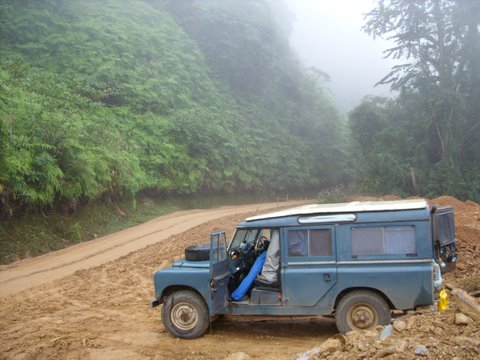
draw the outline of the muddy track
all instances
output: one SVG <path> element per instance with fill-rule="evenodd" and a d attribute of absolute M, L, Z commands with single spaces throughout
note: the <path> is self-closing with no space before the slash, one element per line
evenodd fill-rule
<path fill-rule="evenodd" d="M 164 330 L 158 308 L 150 309 L 149 302 L 153 297 L 152 272 L 182 257 L 184 248 L 191 244 L 207 242 L 211 231 L 224 230 L 231 236 L 236 224 L 247 216 L 273 208 L 276 204 L 258 205 L 187 211 L 161 217 L 139 226 L 105 237 L 37 258 L 16 263 L 0 268 L 0 359 L 146 359 L 276 359 L 297 359 L 299 354 L 318 346 L 337 332 L 334 319 L 320 318 L 296 320 L 255 321 L 250 318 L 241 320 L 224 317 L 213 322 L 211 328 L 203 337 L 193 340 L 176 339 Z M 478 359 L 480 336 L 478 323 L 473 322 L 467 325 L 457 325 L 455 302 L 452 298 L 451 308 L 440 314 L 432 312 L 429 307 L 408 313 L 403 318 L 412 328 L 394 334 L 387 340 L 378 340 L 378 333 L 370 334 L 356 333 L 338 348 L 318 355 L 317 358 L 341 359 L 350 358 L 382 358 L 418 359 L 415 350 L 419 345 L 426 346 L 431 358 L 449 359 L 453 358 Z M 469 291 L 478 291 L 480 247 L 480 206 L 471 202 L 464 203 L 449 197 L 441 197 L 433 201 L 438 204 L 455 206 L 460 263 L 454 272 L 447 274 L 446 281 Z"/>
<path fill-rule="evenodd" d="M 150 309 L 149 302 L 153 297 L 152 272 L 183 256 L 183 249 L 190 244 L 207 242 L 211 231 L 224 229 L 230 237 L 236 224 L 247 216 L 276 207 L 277 203 L 188 211 L 164 216 L 128 230 L 37 258 L 20 262 L 4 267 L 0 272 L 0 339 L 0 359 L 226 359 L 295 359 L 297 354 L 316 346 L 337 331 L 333 320 L 320 318 L 297 320 L 255 321 L 221 318 L 212 323 L 211 330 L 197 340 L 176 339 L 164 330 L 158 308 Z"/>
<path fill-rule="evenodd" d="M 129 253 L 143 248 L 151 244 L 162 241 L 169 237 L 211 220 L 237 213 L 256 212 L 278 207 L 278 203 L 260 204 L 222 207 L 213 209 L 184 211 L 160 217 L 140 225 L 103 237 L 28 260 L 21 261 L 0 268 L 0 296 L 11 294 L 72 274 L 76 271 L 97 266 L 116 259 Z"/>

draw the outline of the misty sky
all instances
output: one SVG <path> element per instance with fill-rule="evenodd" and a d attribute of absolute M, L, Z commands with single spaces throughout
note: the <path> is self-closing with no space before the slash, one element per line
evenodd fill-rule
<path fill-rule="evenodd" d="M 285 0 L 294 16 L 291 44 L 307 67 L 313 66 L 329 74 L 331 78 L 330 89 L 340 109 L 347 112 L 360 103 L 361 99 L 366 95 L 389 95 L 389 87 L 374 87 L 375 83 L 388 73 L 394 61 L 388 59 L 383 59 L 382 51 L 393 44 L 381 39 L 374 39 L 360 29 L 364 23 L 363 15 L 374 7 L 374 0 Z"/>

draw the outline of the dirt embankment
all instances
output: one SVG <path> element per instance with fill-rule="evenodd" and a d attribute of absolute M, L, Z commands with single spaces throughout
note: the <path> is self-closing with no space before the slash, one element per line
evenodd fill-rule
<path fill-rule="evenodd" d="M 133 253 L 126 252 L 120 259 L 108 259 L 91 267 L 75 269 L 70 275 L 51 279 L 29 289 L 0 297 L 0 359 L 202 359 L 294 359 L 300 356 L 335 359 L 384 357 L 406 359 L 419 357 L 451 359 L 480 358 L 480 324 L 472 319 L 459 316 L 454 298 L 450 295 L 451 307 L 443 313 L 434 312 L 428 308 L 397 315 L 396 330 L 383 340 L 378 340 L 383 328 L 371 333 L 351 333 L 345 336 L 336 335 L 336 328 L 333 319 L 319 319 L 296 321 L 262 322 L 222 320 L 213 323 L 212 330 L 203 337 L 192 341 L 177 339 L 166 333 L 161 322 L 158 309 L 149 309 L 148 302 L 153 297 L 152 272 L 182 256 L 184 247 L 190 244 L 206 242 L 210 231 L 224 229 L 230 236 L 237 222 L 256 211 L 242 209 L 229 214 L 224 211 L 194 227 L 187 222 L 183 225 L 190 229 L 138 250 L 131 241 Z M 440 205 L 451 205 L 455 206 L 459 256 L 457 269 L 446 276 L 446 281 L 471 292 L 480 290 L 480 206 L 471 202 L 461 202 L 451 197 L 442 197 L 431 201 Z M 309 349 L 316 350 L 306 354 Z"/>

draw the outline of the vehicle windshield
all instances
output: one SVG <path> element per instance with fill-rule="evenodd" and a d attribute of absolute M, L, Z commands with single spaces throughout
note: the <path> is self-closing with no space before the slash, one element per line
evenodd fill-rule
<path fill-rule="evenodd" d="M 259 230 L 257 229 L 237 229 L 230 245 L 230 249 L 234 249 L 240 247 L 244 245 L 248 242 L 254 241 L 256 238 Z"/>

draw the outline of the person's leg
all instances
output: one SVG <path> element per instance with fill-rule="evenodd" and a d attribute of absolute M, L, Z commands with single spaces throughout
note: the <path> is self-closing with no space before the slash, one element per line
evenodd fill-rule
<path fill-rule="evenodd" d="M 262 268 L 265 261 L 266 255 L 265 251 L 258 256 L 248 274 L 242 281 L 235 291 L 231 294 L 231 298 L 235 301 L 239 301 L 243 298 L 250 288 L 254 281 L 256 277 L 260 272 Z"/>
<path fill-rule="evenodd" d="M 278 281 L 278 270 L 280 258 L 280 251 L 279 230 L 275 228 L 271 233 L 270 243 L 266 253 L 266 259 L 262 269 L 261 275 L 259 276 L 261 279 L 271 283 L 274 283 Z"/>

